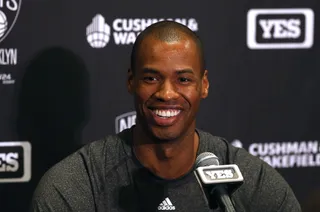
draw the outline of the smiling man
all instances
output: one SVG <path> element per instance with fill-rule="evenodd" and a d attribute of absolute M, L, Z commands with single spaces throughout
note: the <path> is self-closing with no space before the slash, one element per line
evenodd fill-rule
<path fill-rule="evenodd" d="M 174 179 L 188 172 L 192 167 L 194 163 L 197 151 L 199 141 L 198 136 L 195 130 L 195 118 L 201 99 L 207 97 L 208 93 L 209 84 L 207 76 L 207 72 L 204 68 L 204 60 L 201 43 L 194 33 L 185 27 L 174 22 L 162 22 L 150 27 L 139 36 L 133 48 L 131 68 L 129 71 L 128 84 L 128 91 L 133 94 L 137 113 L 137 124 L 133 131 L 133 148 L 139 161 L 147 168 L 157 175 L 161 177 Z"/>
<path fill-rule="evenodd" d="M 46 173 L 39 184 L 33 198 L 31 211 L 85 211 L 118 212 L 189 211 L 221 211 L 215 201 L 211 202 L 210 208 L 201 186 L 193 171 L 196 157 L 202 152 L 212 152 L 217 155 L 221 164 L 237 164 L 245 179 L 243 184 L 230 191 L 230 197 L 237 211 L 242 212 L 254 211 L 261 212 L 273 211 L 292 212 L 301 212 L 300 206 L 289 186 L 277 171 L 258 158 L 251 155 L 244 150 L 233 147 L 224 139 L 215 136 L 196 128 L 196 116 L 201 100 L 207 97 L 209 87 L 208 72 L 205 68 L 203 50 L 200 40 L 193 32 L 183 25 L 169 21 L 163 21 L 150 26 L 138 36 L 133 48 L 127 82 L 128 91 L 133 95 L 137 116 L 137 121 L 136 125 L 116 135 L 110 135 L 100 140 L 92 142 L 57 164 Z"/>

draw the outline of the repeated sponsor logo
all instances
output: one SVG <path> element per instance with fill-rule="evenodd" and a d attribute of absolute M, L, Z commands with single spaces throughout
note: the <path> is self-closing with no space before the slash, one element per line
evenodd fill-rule
<path fill-rule="evenodd" d="M 241 172 L 239 168 L 236 164 L 229 164 L 227 165 L 217 165 L 201 166 L 196 169 L 196 173 L 199 178 L 203 184 L 210 185 L 210 184 L 227 183 L 243 182 L 243 177 Z"/>
<path fill-rule="evenodd" d="M 221 169 L 221 170 L 205 171 L 204 173 L 209 176 L 211 180 L 220 179 L 232 178 L 231 179 L 234 177 L 234 171 L 231 169 Z"/>
<path fill-rule="evenodd" d="M 315 140 L 311 140 L 309 141 L 289 141 L 267 142 L 258 142 L 250 143 L 247 150 L 251 154 L 260 158 L 266 162 L 270 165 L 275 168 L 290 168 L 297 167 L 295 168 L 312 167 L 320 167 L 320 145 L 319 141 Z M 237 139 L 235 145 L 242 141 Z M 232 141 L 231 144 L 235 144 Z"/>
<path fill-rule="evenodd" d="M 91 23 L 87 26 L 86 31 L 87 40 L 89 44 L 92 48 L 103 48 L 107 46 L 111 42 L 117 45 L 123 46 L 124 45 L 130 45 L 134 43 L 139 33 L 152 24 L 164 20 L 172 20 L 179 23 L 183 24 L 189 28 L 193 31 L 198 31 L 198 21 L 194 18 L 133 18 L 117 18 L 107 23 L 104 16 L 101 14 L 96 14 L 92 19 Z"/>
<path fill-rule="evenodd" d="M 10 84 L 14 84 L 15 82 L 16 81 L 12 78 L 11 74 L 1 73 L 0 74 L 0 82 L 3 82 L 1 83 L 5 85 Z"/>
<path fill-rule="evenodd" d="M 239 148 L 243 148 L 243 145 L 241 141 L 237 139 L 236 139 L 232 141 L 231 144 L 236 147 Z"/>
<path fill-rule="evenodd" d="M 251 49 L 305 49 L 313 47 L 314 31 L 314 13 L 312 9 L 304 8 L 299 9 L 250 9 L 247 14 L 247 46 Z"/>
<path fill-rule="evenodd" d="M 134 125 L 136 124 L 136 111 L 132 111 L 120 115 L 116 117 L 115 122 L 115 132 L 118 133 L 126 129 L 130 128 Z"/>
<path fill-rule="evenodd" d="M 10 141 L 6 142 L 0 142 L 0 183 L 21 182 L 28 182 L 31 178 L 31 145 L 29 142 Z"/>
<path fill-rule="evenodd" d="M 9 34 L 14 26 L 16 22 L 19 15 L 20 10 L 22 1 L 20 0 L 0 0 L 0 43 L 2 43 Z M 0 65 L 16 65 L 18 62 L 18 52 L 17 48 L 0 48 Z"/>

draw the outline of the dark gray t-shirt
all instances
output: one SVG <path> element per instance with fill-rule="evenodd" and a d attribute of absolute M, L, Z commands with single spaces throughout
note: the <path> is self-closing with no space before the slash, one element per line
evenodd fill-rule
<path fill-rule="evenodd" d="M 217 208 L 213 210 L 209 208 L 207 200 L 193 171 L 178 179 L 169 181 L 156 177 L 139 163 L 132 152 L 131 145 L 132 129 L 127 129 L 116 135 L 108 136 L 103 139 L 88 144 L 53 167 L 44 175 L 35 192 L 31 206 L 31 211 L 62 212 L 66 211 L 83 212 L 153 212 L 157 211 L 198 212 L 221 211 Z M 245 181 L 230 195 L 237 212 L 300 212 L 301 208 L 292 190 L 278 172 L 258 158 L 251 155 L 243 149 L 234 147 L 225 140 L 197 129 L 200 139 L 198 153 L 211 152 L 218 156 L 220 164 L 238 164 Z"/>

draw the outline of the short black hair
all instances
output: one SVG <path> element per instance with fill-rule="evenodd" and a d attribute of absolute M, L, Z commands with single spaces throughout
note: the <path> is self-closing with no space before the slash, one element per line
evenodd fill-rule
<path fill-rule="evenodd" d="M 182 39 L 187 37 L 194 41 L 198 50 L 200 59 L 202 64 L 201 65 L 201 74 L 203 74 L 205 69 L 205 61 L 203 47 L 202 43 L 200 39 L 196 33 L 191 30 L 186 26 L 177 22 L 167 20 L 161 21 L 151 25 L 139 34 L 133 46 L 131 54 L 131 69 L 134 74 L 134 67 L 135 69 L 137 53 L 141 44 L 144 39 L 150 35 L 155 38 L 165 42 L 171 42 L 178 41 Z"/>

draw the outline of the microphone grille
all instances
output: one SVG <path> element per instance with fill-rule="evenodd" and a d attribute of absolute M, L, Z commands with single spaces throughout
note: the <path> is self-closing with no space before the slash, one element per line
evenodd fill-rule
<path fill-rule="evenodd" d="M 217 156 L 210 152 L 205 152 L 203 153 L 202 153 L 196 158 L 195 165 L 196 168 L 204 166 L 215 165 L 219 165 L 219 161 Z"/>

